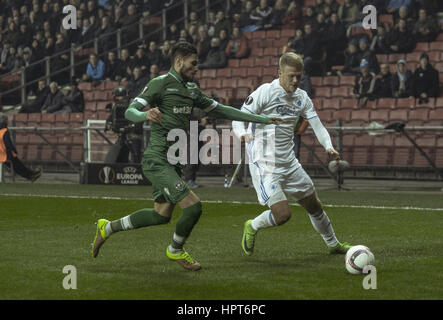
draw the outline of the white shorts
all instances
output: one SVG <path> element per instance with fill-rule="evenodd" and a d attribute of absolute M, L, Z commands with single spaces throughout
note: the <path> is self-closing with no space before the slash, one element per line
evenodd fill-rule
<path fill-rule="evenodd" d="M 254 187 L 257 193 L 258 199 L 261 205 L 267 205 L 270 207 L 274 204 L 282 201 L 287 200 L 286 195 L 287 195 L 296 201 L 303 199 L 312 194 L 315 190 L 312 180 L 301 166 L 299 166 L 282 173 L 271 173 L 265 174 L 266 171 L 256 163 L 250 163 L 249 167 Z"/>

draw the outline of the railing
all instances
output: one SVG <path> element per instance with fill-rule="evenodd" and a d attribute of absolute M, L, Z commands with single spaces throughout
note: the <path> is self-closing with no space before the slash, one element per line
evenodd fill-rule
<path fill-rule="evenodd" d="M 75 68 L 86 63 L 90 57 L 76 62 L 76 51 L 80 48 L 90 47 L 92 43 L 93 51 L 100 57 L 107 53 L 105 52 L 99 52 L 99 41 L 103 39 L 115 36 L 116 46 L 108 51 L 117 51 L 117 57 L 120 58 L 121 49 L 131 46 L 144 40 L 160 34 L 163 41 L 165 40 L 168 28 L 173 24 L 179 24 L 183 22 L 186 28 L 188 23 L 189 4 L 190 0 L 184 0 L 166 9 L 164 8 L 159 12 L 146 18 L 140 17 L 139 21 L 133 24 L 121 28 L 111 33 L 101 35 L 101 36 L 76 46 L 73 42 L 71 47 L 63 51 L 51 56 L 47 56 L 42 59 L 18 70 L 12 71 L 0 76 L 0 83 L 2 79 L 15 74 L 20 74 L 20 85 L 0 93 L 0 99 L 4 96 L 20 90 L 21 103 L 23 104 L 26 100 L 27 93 L 25 88 L 36 83 L 41 80 L 45 80 L 48 85 L 51 78 L 63 72 L 69 71 L 71 78 L 75 76 Z M 217 0 L 215 1 L 205 0 L 205 6 L 197 11 L 200 17 L 204 12 L 205 20 L 207 21 L 208 14 L 210 7 L 224 3 L 226 3 L 226 13 L 229 9 L 230 5 L 230 0 Z M 69 55 L 69 65 L 58 70 L 51 70 L 51 61 L 63 55 Z M 44 65 L 45 69 L 44 75 L 30 81 L 26 80 L 26 73 L 29 69 Z M 138 24 L 138 38 L 126 43 L 122 43 L 122 33 L 133 27 Z M 168 11 L 175 9 L 180 6 L 184 6 L 184 13 L 183 17 L 169 23 L 166 19 Z M 146 35 L 144 33 L 144 28 L 145 22 L 160 17 L 162 26 Z"/>

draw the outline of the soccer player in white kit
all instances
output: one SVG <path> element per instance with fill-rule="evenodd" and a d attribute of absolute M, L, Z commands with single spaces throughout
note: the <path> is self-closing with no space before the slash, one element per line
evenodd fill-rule
<path fill-rule="evenodd" d="M 257 114 L 280 117 L 286 121 L 278 126 L 250 123 L 246 129 L 244 122 L 233 121 L 232 125 L 235 135 L 247 143 L 247 150 L 250 161 L 249 167 L 252 179 L 260 204 L 267 205 L 270 209 L 263 212 L 255 218 L 245 222 L 242 243 L 243 250 L 248 257 L 253 253 L 256 235 L 259 230 L 281 225 L 288 221 L 291 215 L 290 207 L 286 195 L 297 201 L 308 213 L 314 229 L 319 232 L 331 252 L 344 254 L 351 246 L 346 243 L 340 243 L 337 239 L 329 219 L 317 197 L 313 183 L 298 161 L 293 151 L 294 145 L 293 138 L 296 121 L 301 117 L 309 122 L 319 142 L 325 149 L 330 158 L 339 160 L 339 154 L 333 147 L 330 136 L 317 115 L 311 100 L 305 91 L 298 87 L 304 69 L 303 60 L 299 55 L 291 52 L 281 55 L 279 62 L 279 78 L 264 84 L 251 93 L 243 105 L 242 110 L 253 114 Z"/>

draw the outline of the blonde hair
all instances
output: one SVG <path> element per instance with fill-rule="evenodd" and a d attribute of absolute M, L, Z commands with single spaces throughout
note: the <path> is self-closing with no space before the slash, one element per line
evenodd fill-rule
<path fill-rule="evenodd" d="M 301 56 L 293 52 L 286 52 L 280 57 L 279 62 L 279 66 L 280 70 L 283 70 L 285 66 L 289 66 L 294 67 L 299 70 L 303 70 L 304 69 L 304 65 L 303 60 Z"/>

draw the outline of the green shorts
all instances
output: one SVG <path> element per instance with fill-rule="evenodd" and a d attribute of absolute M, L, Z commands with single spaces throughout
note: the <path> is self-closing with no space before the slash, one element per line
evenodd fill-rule
<path fill-rule="evenodd" d="M 180 201 L 188 195 L 190 191 L 189 187 L 181 177 L 182 172 L 180 166 L 174 166 L 166 162 L 152 160 L 148 158 L 143 158 L 142 163 L 142 169 L 144 174 L 153 186 L 153 197 L 155 202 L 167 202 L 175 204 Z"/>

